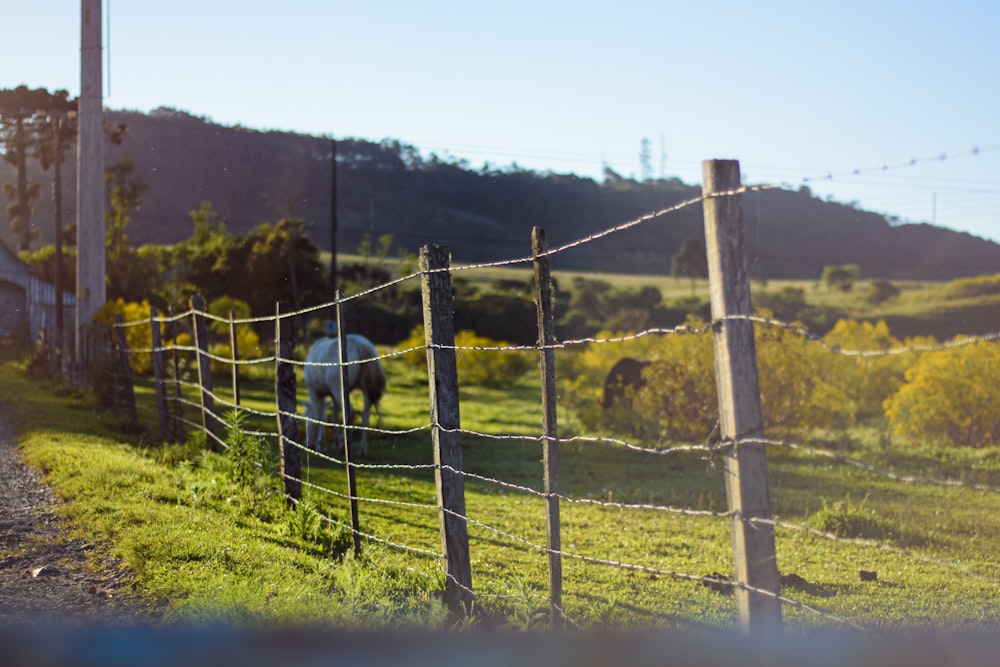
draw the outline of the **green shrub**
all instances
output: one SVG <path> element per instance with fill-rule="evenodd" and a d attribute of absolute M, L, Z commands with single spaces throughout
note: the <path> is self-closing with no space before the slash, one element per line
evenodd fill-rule
<path fill-rule="evenodd" d="M 95 407 L 99 410 L 108 410 L 114 406 L 116 398 L 115 375 L 121 373 L 118 364 L 110 356 L 102 356 L 88 365 L 86 369 L 87 383 L 95 402 Z"/>
<path fill-rule="evenodd" d="M 230 413 L 228 420 L 228 430 L 224 455 L 228 463 L 227 477 L 236 489 L 238 501 L 245 506 L 246 510 L 264 520 L 270 520 L 279 511 L 277 494 L 271 493 L 278 485 L 268 472 L 267 448 L 262 438 L 246 433 L 244 426 L 247 414 L 235 410 Z"/>
<path fill-rule="evenodd" d="M 193 465 L 199 463 L 207 448 L 207 437 L 204 431 L 198 430 L 192 432 L 183 442 L 165 442 L 156 450 L 154 458 L 159 462 L 170 467 L 176 467 L 182 465 Z"/>
<path fill-rule="evenodd" d="M 325 555 L 339 558 L 353 549 L 353 534 L 349 527 L 343 522 L 333 522 L 324 517 L 319 506 L 315 503 L 308 499 L 302 499 L 287 513 L 285 526 L 290 536 L 318 550 Z"/>
<path fill-rule="evenodd" d="M 870 284 L 867 300 L 871 305 L 878 305 L 890 301 L 898 296 L 901 292 L 900 288 L 887 280 L 872 280 Z"/>
<path fill-rule="evenodd" d="M 842 538 L 854 538 L 883 539 L 891 536 L 891 527 L 885 520 L 881 518 L 873 508 L 866 506 L 867 497 L 859 504 L 854 504 L 849 497 L 844 500 L 829 504 L 824 499 L 822 508 L 807 519 L 806 525 L 817 530 L 833 534 Z"/>

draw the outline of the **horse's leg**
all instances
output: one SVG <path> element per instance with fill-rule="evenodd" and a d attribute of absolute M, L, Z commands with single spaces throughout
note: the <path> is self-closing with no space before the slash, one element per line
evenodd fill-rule
<path fill-rule="evenodd" d="M 307 447 L 315 449 L 315 428 L 313 420 L 318 418 L 316 411 L 316 398 L 312 391 L 309 391 L 309 400 L 306 404 L 304 415 L 306 419 L 305 421 L 306 437 L 305 442 Z"/>
<path fill-rule="evenodd" d="M 324 396 L 310 394 L 311 401 L 310 406 L 307 410 L 307 416 L 311 419 L 307 423 L 307 437 L 306 442 L 307 446 L 317 452 L 322 451 L 325 441 L 325 427 L 320 423 L 326 420 L 326 400 Z"/>
<path fill-rule="evenodd" d="M 359 451 L 361 456 L 367 456 L 368 448 L 368 431 L 370 420 L 371 407 L 372 407 L 370 398 L 367 392 L 362 391 L 364 399 L 362 415 L 362 429 L 361 442 Z"/>
<path fill-rule="evenodd" d="M 344 400 L 345 400 L 345 428 L 344 432 L 346 440 L 343 445 L 349 448 L 354 439 L 353 428 L 354 410 L 353 405 L 350 399 L 351 392 L 357 387 L 360 377 L 360 369 L 358 365 L 353 364 L 348 367 L 348 371 L 346 380 Z M 351 454 L 355 453 L 353 449 Z"/>
<path fill-rule="evenodd" d="M 343 451 L 343 430 L 341 425 L 342 417 L 342 411 L 340 406 L 336 400 L 331 400 L 331 409 L 334 413 L 330 421 L 334 424 L 334 438 L 333 449 L 336 454 L 341 454 Z"/>
<path fill-rule="evenodd" d="M 345 419 L 344 409 L 335 400 L 331 400 L 332 408 L 335 412 L 331 421 L 336 424 L 335 431 L 335 442 L 334 446 L 336 453 L 341 454 L 344 450 L 345 444 L 345 432 L 349 427 L 352 420 L 352 411 L 349 401 L 346 406 L 346 422 Z"/>

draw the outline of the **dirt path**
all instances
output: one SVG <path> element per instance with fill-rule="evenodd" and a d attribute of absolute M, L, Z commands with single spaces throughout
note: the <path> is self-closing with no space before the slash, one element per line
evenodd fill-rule
<path fill-rule="evenodd" d="M 22 464 L 8 422 L 0 415 L 0 626 L 31 626 L 55 623 L 64 624 L 130 625 L 154 620 L 155 614 L 151 607 L 136 596 L 125 573 L 109 559 L 96 556 L 94 547 L 83 540 L 71 538 L 64 521 L 52 512 L 58 501 L 50 490 L 41 483 L 37 472 Z"/>

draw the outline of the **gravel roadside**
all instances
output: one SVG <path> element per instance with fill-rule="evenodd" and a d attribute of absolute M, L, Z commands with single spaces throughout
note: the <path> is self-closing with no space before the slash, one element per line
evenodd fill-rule
<path fill-rule="evenodd" d="M 0 415 L 0 626 L 7 628 L 53 624 L 66 625 L 124 625 L 145 624 L 155 621 L 156 613 L 152 606 L 134 593 L 127 573 L 87 542 L 72 536 L 65 521 L 53 512 L 59 501 L 48 487 L 41 483 L 39 473 L 22 463 L 9 423 Z"/>

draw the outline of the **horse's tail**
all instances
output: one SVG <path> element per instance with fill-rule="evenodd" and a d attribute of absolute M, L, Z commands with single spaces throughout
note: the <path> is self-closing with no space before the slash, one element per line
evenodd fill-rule
<path fill-rule="evenodd" d="M 386 388 L 386 378 L 384 370 L 379 359 L 375 357 L 370 362 L 365 364 L 362 370 L 363 377 L 363 385 L 371 403 L 378 412 L 379 409 L 379 403 L 385 392 Z"/>
<path fill-rule="evenodd" d="M 380 414 L 379 403 L 386 390 L 386 376 L 380 359 L 376 351 L 372 349 L 362 349 L 360 353 L 366 361 L 362 365 L 361 363 L 359 385 L 365 393 L 376 412 Z"/>

